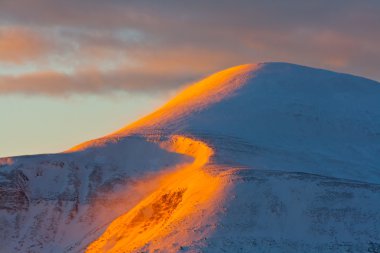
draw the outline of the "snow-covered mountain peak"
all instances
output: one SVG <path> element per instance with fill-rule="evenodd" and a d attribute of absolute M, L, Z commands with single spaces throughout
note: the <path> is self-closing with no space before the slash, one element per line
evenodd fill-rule
<path fill-rule="evenodd" d="M 214 74 L 188 87 L 157 111 L 107 136 L 81 144 L 63 153 L 0 159 L 0 252 L 89 252 L 318 252 L 380 252 L 380 93 L 380 83 L 360 77 L 286 63 L 263 63 L 237 66 Z"/>
<path fill-rule="evenodd" d="M 225 163 L 239 164 L 243 166 L 253 166 L 258 169 L 270 169 L 305 172 L 365 181 L 380 182 L 380 174 L 377 168 L 380 163 L 380 110 L 380 84 L 372 80 L 345 74 L 287 63 L 274 62 L 275 63 L 247 64 L 231 68 L 212 75 L 186 88 L 161 108 L 149 115 L 105 137 L 76 146 L 69 151 L 83 150 L 87 148 L 102 146 L 116 142 L 126 136 L 134 135 L 147 136 L 170 136 L 176 134 L 191 136 L 202 139 L 214 146 L 218 151 L 215 157 Z M 232 146 L 240 147 L 231 150 Z"/>

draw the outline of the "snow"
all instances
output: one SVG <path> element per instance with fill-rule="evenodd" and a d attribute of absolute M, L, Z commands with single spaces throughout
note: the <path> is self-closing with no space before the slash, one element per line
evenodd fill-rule
<path fill-rule="evenodd" d="M 128 246 L 128 234 L 138 231 L 129 226 L 135 214 L 157 204 L 163 198 L 182 188 L 184 194 L 179 202 L 169 210 L 160 210 L 162 217 L 167 217 L 157 225 L 144 222 L 148 232 L 137 233 L 133 240 L 136 252 L 288 252 L 380 252 L 380 128 L 380 84 L 365 78 L 286 63 L 262 63 L 238 66 L 215 74 L 187 88 L 157 111 L 107 136 L 81 144 L 60 154 L 5 158 L 0 159 L 0 252 L 84 252 L 102 252 L 102 247 L 87 247 L 98 240 L 106 240 L 109 253 Z"/>
<path fill-rule="evenodd" d="M 150 143 L 140 137 L 132 136 L 108 145 L 106 150 L 93 149 L 70 154 L 65 153 L 52 155 L 43 155 L 12 158 L 13 164 L 6 167 L 2 167 L 0 173 L 1 182 L 0 189 L 0 252 L 66 252 L 70 248 L 77 250 L 90 242 L 100 234 L 105 229 L 104 224 L 108 223 L 128 210 L 156 187 L 156 179 L 160 174 L 171 170 L 178 165 L 187 163 L 192 160 L 175 153 L 170 153 L 160 148 L 158 144 Z M 4 197 L 11 194 L 9 198 Z"/>
<path fill-rule="evenodd" d="M 215 148 L 222 159 L 258 169 L 271 169 L 304 172 L 376 183 L 380 182 L 380 155 L 380 84 L 374 81 L 350 75 L 285 63 L 264 63 L 238 66 L 215 74 L 188 88 L 157 111 L 105 138 L 107 140 L 132 134 L 149 135 L 153 133 L 164 135 L 182 134 L 204 140 L 211 145 L 216 142 Z M 237 153 L 231 147 L 239 146 Z M 85 145 L 93 145 L 93 141 Z"/>

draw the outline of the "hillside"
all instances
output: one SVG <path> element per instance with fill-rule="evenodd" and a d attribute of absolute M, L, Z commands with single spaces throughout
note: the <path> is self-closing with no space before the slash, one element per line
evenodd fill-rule
<path fill-rule="evenodd" d="M 212 75 L 187 88 L 157 111 L 107 136 L 78 145 L 64 152 L 56 154 L 5 158 L 0 159 L 0 252 L 251 252 L 255 250 L 259 252 L 380 252 L 380 126 L 380 84 L 374 81 L 350 75 L 285 63 L 263 63 L 238 66 Z"/>

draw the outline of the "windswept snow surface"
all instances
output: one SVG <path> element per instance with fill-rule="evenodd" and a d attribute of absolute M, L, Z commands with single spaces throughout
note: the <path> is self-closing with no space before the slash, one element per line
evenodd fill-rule
<path fill-rule="evenodd" d="M 127 136 L 131 134 L 148 135 L 154 133 L 162 135 L 182 134 L 204 140 L 216 149 L 216 156 L 225 163 L 238 164 L 263 169 L 282 170 L 303 172 L 376 183 L 380 182 L 380 84 L 374 81 L 350 75 L 284 63 L 265 63 L 238 66 L 215 74 L 189 87 L 162 108 L 133 124 L 128 126 L 105 138 L 109 140 L 116 136 Z M 95 145 L 103 140 L 96 140 L 83 145 Z"/>
<path fill-rule="evenodd" d="M 380 84 L 364 78 L 286 63 L 264 63 L 244 65 L 221 71 L 189 87 L 157 111 L 110 135 L 78 145 L 61 154 L 6 158 L 0 159 L 0 252 L 292 252 L 380 252 Z"/>

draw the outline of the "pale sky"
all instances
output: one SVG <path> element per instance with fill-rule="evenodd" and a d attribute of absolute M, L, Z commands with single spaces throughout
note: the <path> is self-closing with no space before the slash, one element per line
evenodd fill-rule
<path fill-rule="evenodd" d="M 318 1 L 284 0 L 251 1 L 245 0 L 168 1 L 74 0 L 57 1 L 53 0 L 1 0 L 0 5 L 0 156 L 58 152 L 86 140 L 98 137 L 113 131 L 149 112 L 161 104 L 179 88 L 215 71 L 240 64 L 273 61 L 283 61 L 347 72 L 380 81 L 380 0 L 322 0 Z"/>
<path fill-rule="evenodd" d="M 0 97 L 1 132 L 0 133 L 0 157 L 28 154 L 47 153 L 51 153 L 63 151 L 79 143 L 102 136 L 106 134 L 114 131 L 121 127 L 150 112 L 154 108 L 162 104 L 164 100 L 160 97 L 139 95 L 121 94 L 111 97 L 104 97 L 96 95 L 76 96 L 68 98 L 36 97 L 30 97 L 23 95 L 8 95 Z"/>

